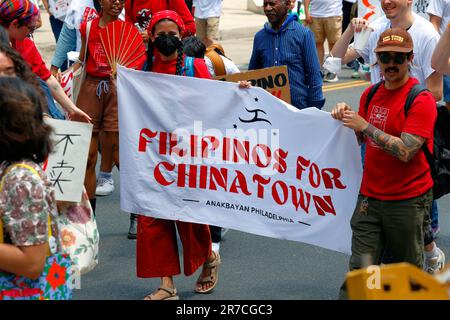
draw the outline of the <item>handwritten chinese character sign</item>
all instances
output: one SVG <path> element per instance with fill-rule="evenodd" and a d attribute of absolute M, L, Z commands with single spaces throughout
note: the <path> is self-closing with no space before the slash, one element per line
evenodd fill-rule
<path fill-rule="evenodd" d="M 88 155 L 92 131 L 92 124 L 83 123 L 79 122 L 50 119 L 44 120 L 54 128 L 51 138 L 54 144 L 54 151 L 49 157 L 45 166 L 46 173 L 53 185 L 55 190 L 56 199 L 60 201 L 66 201 L 77 202 L 81 201 Z"/>

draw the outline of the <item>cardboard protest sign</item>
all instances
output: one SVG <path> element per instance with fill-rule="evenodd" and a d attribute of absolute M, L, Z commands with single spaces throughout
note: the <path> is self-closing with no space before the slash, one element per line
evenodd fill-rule
<path fill-rule="evenodd" d="M 50 125 L 54 129 L 51 136 L 54 146 L 54 152 L 50 154 L 44 166 L 44 170 L 52 183 L 54 187 L 55 191 L 56 200 L 63 201 L 80 202 L 82 195 L 88 155 L 93 125 L 91 124 L 79 122 L 50 119 L 45 119 L 46 123 Z"/>
<path fill-rule="evenodd" d="M 247 81 L 251 82 L 252 86 L 260 87 L 264 89 L 273 95 L 282 100 L 290 104 L 291 102 L 290 88 L 287 67 L 285 66 L 278 66 L 276 67 L 266 68 L 228 75 L 215 77 L 216 80 L 226 81 L 233 82 L 243 81 Z"/>
<path fill-rule="evenodd" d="M 278 99 L 260 88 L 241 89 L 234 83 L 137 71 L 118 67 L 118 94 L 120 137 L 120 185 L 121 207 L 124 212 L 133 212 L 157 218 L 215 225 L 270 237 L 299 241 L 346 253 L 350 252 L 351 235 L 350 220 L 355 208 L 362 175 L 361 154 L 354 132 L 332 118 L 329 113 L 313 108 L 300 110 Z"/>

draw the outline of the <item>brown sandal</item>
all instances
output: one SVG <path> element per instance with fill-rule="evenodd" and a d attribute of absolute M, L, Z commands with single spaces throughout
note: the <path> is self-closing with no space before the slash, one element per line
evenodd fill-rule
<path fill-rule="evenodd" d="M 208 283 L 212 283 L 211 287 L 205 290 L 200 289 L 196 287 L 195 292 L 203 294 L 210 293 L 216 287 L 218 280 L 218 269 L 221 262 L 221 259 L 219 253 L 212 251 L 215 256 L 215 258 L 212 262 L 206 263 L 203 266 L 204 269 L 210 269 L 210 275 L 205 277 L 199 277 L 196 283 L 196 286 L 203 285 L 203 284 Z"/>
<path fill-rule="evenodd" d="M 151 294 L 147 295 L 144 299 L 145 300 L 179 300 L 179 297 L 178 297 L 176 288 L 163 287 L 159 287 L 158 290 L 157 290 Z M 163 291 L 167 293 L 169 295 L 161 299 L 155 299 L 153 298 L 156 294 L 159 291 Z"/>

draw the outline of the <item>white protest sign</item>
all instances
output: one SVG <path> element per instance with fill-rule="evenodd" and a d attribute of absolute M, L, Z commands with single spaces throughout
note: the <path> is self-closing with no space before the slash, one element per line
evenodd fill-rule
<path fill-rule="evenodd" d="M 354 132 L 332 118 L 330 114 L 314 108 L 299 110 L 278 99 L 260 88 L 242 89 L 235 83 L 175 76 L 118 68 L 118 89 L 120 140 L 120 190 L 122 210 L 159 218 L 215 225 L 270 237 L 299 241 L 346 253 L 350 252 L 351 235 L 350 220 L 355 207 L 362 174 L 360 150 Z"/>
<path fill-rule="evenodd" d="M 54 130 L 51 136 L 54 148 L 54 152 L 50 154 L 44 166 L 44 170 L 52 183 L 55 190 L 56 200 L 63 201 L 80 202 L 82 195 L 88 155 L 92 131 L 92 124 L 70 121 L 50 119 L 44 119 Z"/>
<path fill-rule="evenodd" d="M 384 15 L 383 11 L 381 7 L 381 0 L 358 0 L 358 17 L 364 18 L 370 22 L 383 15 Z M 414 0 L 412 6 L 413 11 L 418 14 L 427 19 L 430 19 L 426 11 L 431 0 Z"/>

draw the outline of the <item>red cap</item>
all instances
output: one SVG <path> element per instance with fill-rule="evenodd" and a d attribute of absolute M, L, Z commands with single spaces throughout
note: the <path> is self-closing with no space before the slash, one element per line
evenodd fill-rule
<path fill-rule="evenodd" d="M 149 33 L 152 33 L 153 31 L 154 26 L 160 21 L 166 19 L 168 19 L 172 21 L 177 24 L 181 32 L 181 36 L 183 36 L 185 32 L 185 25 L 182 18 L 174 11 L 170 10 L 162 10 L 164 11 L 160 11 L 153 15 L 152 19 L 148 28 Z"/>

